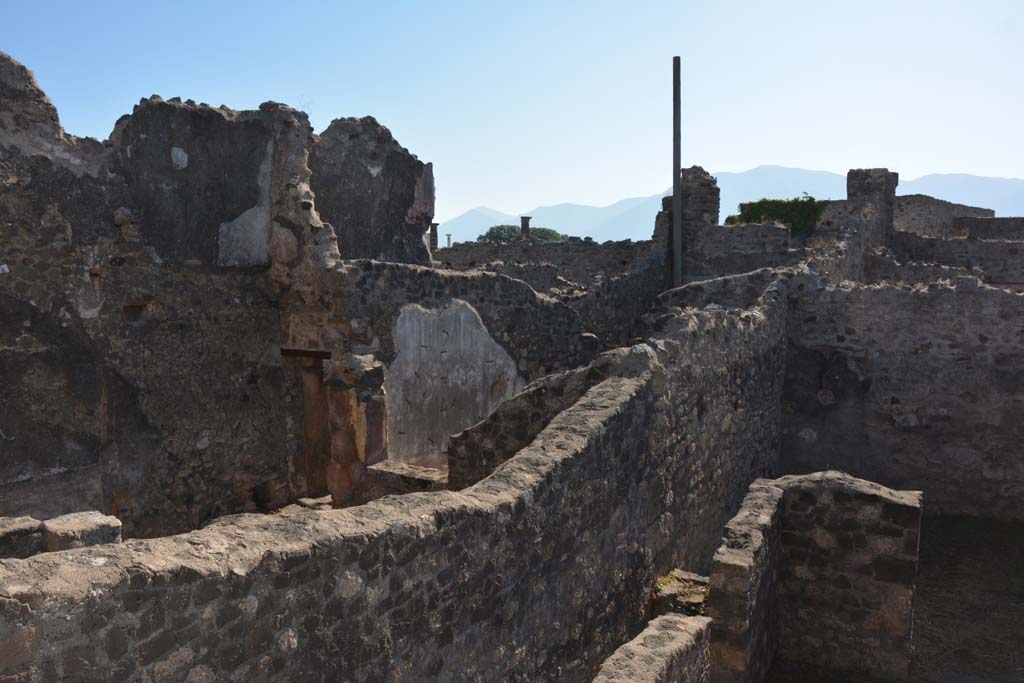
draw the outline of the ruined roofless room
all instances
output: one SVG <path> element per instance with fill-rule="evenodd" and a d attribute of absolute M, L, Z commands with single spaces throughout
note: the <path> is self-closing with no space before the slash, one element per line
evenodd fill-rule
<path fill-rule="evenodd" d="M 124 681 L 183 683 L 312 681 L 386 683 L 1007 683 L 1024 679 L 1024 217 L 1024 149 L 1002 112 L 1024 105 L 1019 93 L 965 80 L 954 104 L 921 84 L 960 77 L 944 65 L 952 35 L 986 54 L 1024 55 L 1019 8 L 996 0 L 976 10 L 936 6 L 927 31 L 903 10 L 870 0 L 857 17 L 823 7 L 821 30 L 795 0 L 789 14 L 653 3 L 628 17 L 622 7 L 420 5 L 383 9 L 324 3 L 305 16 L 301 39 L 279 10 L 225 1 L 212 7 L 145 7 L 138 34 L 126 33 L 126 6 L 63 7 L 50 27 L 37 7 L 7 7 L 0 45 L 0 683 Z M 714 32 L 727 25 L 803 36 L 788 57 L 733 44 Z M 856 58 L 820 51 L 843 40 L 884 47 L 843 77 L 815 72 Z M 909 39 L 937 64 L 887 78 L 879 69 Z M 952 125 L 962 100 L 984 86 L 994 102 L 984 126 Z M 793 57 L 813 71 L 771 102 L 760 88 Z M 899 118 L 928 109 L 946 129 L 940 163 L 929 121 Z M 622 54 L 595 53 L 594 38 L 622 40 Z M 335 42 L 305 33 L 319 22 L 343 32 Z M 235 20 L 254 44 L 225 44 Z M 307 44 L 291 55 L 275 32 Z"/>

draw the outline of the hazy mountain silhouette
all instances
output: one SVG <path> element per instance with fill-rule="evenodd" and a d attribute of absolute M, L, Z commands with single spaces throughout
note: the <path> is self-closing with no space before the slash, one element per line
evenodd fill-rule
<path fill-rule="evenodd" d="M 603 207 L 567 203 L 531 209 L 520 214 L 506 214 L 484 207 L 474 209 L 440 225 L 442 245 L 445 233 L 451 233 L 453 241 L 473 240 L 490 226 L 503 223 L 519 225 L 519 215 L 531 215 L 533 225 L 549 227 L 570 235 L 589 236 L 598 241 L 628 239 L 641 240 L 650 238 L 656 213 L 660 209 L 661 197 L 670 193 L 670 189 L 645 197 L 628 198 Z M 715 174 L 721 191 L 721 219 L 737 211 L 738 203 L 764 198 L 792 198 L 805 192 L 819 199 L 843 199 L 846 194 L 846 176 L 835 173 L 765 165 L 743 172 L 723 172 Z M 950 201 L 994 209 L 997 216 L 1024 216 L 1024 179 L 1007 179 L 958 174 L 934 174 L 911 180 L 901 180 L 897 194 L 926 194 Z"/>

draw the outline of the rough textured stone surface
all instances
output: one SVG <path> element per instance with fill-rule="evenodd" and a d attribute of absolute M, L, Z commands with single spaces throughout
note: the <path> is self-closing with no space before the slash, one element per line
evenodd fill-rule
<path fill-rule="evenodd" d="M 43 540 L 42 524 L 39 520 L 26 516 L 18 517 L 0 517 L 0 559 L 28 557 L 43 551 L 45 547 Z"/>
<path fill-rule="evenodd" d="M 866 224 L 862 227 L 863 243 L 866 248 L 876 248 L 887 244 L 893 232 L 896 201 L 895 192 L 898 182 L 898 175 L 885 169 L 853 169 L 847 173 L 847 200 L 855 215 L 863 206 L 870 205 L 878 212 L 878 220 Z"/>
<path fill-rule="evenodd" d="M 398 495 L 415 492 L 438 491 L 446 488 L 447 478 L 444 471 L 436 469 L 388 461 L 384 461 L 369 466 L 352 495 L 351 505 L 360 505 L 380 498 L 386 495 Z"/>
<path fill-rule="evenodd" d="M 859 674 L 877 680 L 905 680 L 910 672 L 914 593 L 921 519 L 921 493 L 909 491 L 895 491 L 836 471 L 755 481 L 736 516 L 727 525 L 710 574 L 709 613 L 712 619 L 712 681 L 763 681 L 778 656 L 782 662 L 810 665 L 816 670 Z"/>
<path fill-rule="evenodd" d="M 556 296 L 569 286 L 588 288 L 606 279 L 639 269 L 652 252 L 661 247 L 652 241 L 635 242 L 628 240 L 599 243 L 589 239 L 570 238 L 559 242 L 545 242 L 526 240 L 507 243 L 479 242 L 463 242 L 437 251 L 434 258 L 446 268 L 457 270 L 479 269 L 502 273 L 526 281 L 537 291 Z"/>
<path fill-rule="evenodd" d="M 613 375 L 626 376 L 645 366 L 646 346 L 633 349 L 619 349 L 603 354 L 586 367 L 547 376 L 533 382 L 523 390 L 504 402 L 491 414 L 473 426 L 451 437 L 447 447 L 448 488 L 458 490 L 474 484 L 492 473 L 497 467 L 531 442 L 554 417 L 574 404 L 593 386 Z"/>
<path fill-rule="evenodd" d="M 113 513 L 124 521 L 126 535 L 145 536 L 188 530 L 226 513 L 274 508 L 298 497 L 326 492 L 333 449 L 348 453 L 357 439 L 371 461 L 382 451 L 384 405 L 379 395 L 353 406 L 349 394 L 326 384 L 339 373 L 323 363 L 324 344 L 309 328 L 322 329 L 338 250 L 333 228 L 319 219 L 311 190 L 310 154 L 328 169 L 371 163 L 382 148 L 351 146 L 334 166 L 329 144 L 319 146 L 304 114 L 273 102 L 244 113 L 176 99 L 147 98 L 119 121 L 105 144 L 64 134 L 53 108 L 24 66 L 0 54 L 0 331 L 0 373 L 9 399 L 0 403 L 0 514 L 29 514 L 45 518 L 86 508 Z M 433 213 L 430 169 L 384 140 L 390 161 L 369 183 L 331 187 L 331 201 L 373 204 L 389 217 L 398 210 L 411 226 Z M 338 361 L 359 376 L 381 374 L 370 360 L 366 369 L 343 348 Z M 330 423 L 359 418 L 358 434 L 332 440 Z M 350 198 L 345 192 L 378 194 Z"/>
<path fill-rule="evenodd" d="M 711 637 L 712 680 L 718 683 L 760 682 L 771 667 L 780 640 L 778 583 L 782 554 L 782 536 L 780 520 L 780 503 L 784 491 L 768 481 L 760 480 L 752 484 L 737 515 L 726 525 L 721 545 L 715 553 L 710 575 L 711 590 L 708 601 L 708 613 L 712 620 Z"/>
<path fill-rule="evenodd" d="M 774 483 L 784 490 L 782 517 L 782 567 L 779 598 L 782 633 L 778 656 L 782 661 L 801 662 L 842 671 L 859 672 L 881 680 L 907 680 L 911 663 L 914 585 L 916 580 L 922 505 L 921 492 L 895 491 L 835 471 L 809 475 L 783 477 Z"/>
<path fill-rule="evenodd" d="M 908 233 L 897 233 L 889 246 L 897 258 L 901 260 L 940 264 L 969 269 L 980 269 L 983 278 L 987 283 L 1022 285 L 1024 280 L 1024 242 L 973 238 L 945 239 L 922 237 Z"/>
<path fill-rule="evenodd" d="M 703 308 L 709 305 L 715 305 L 727 308 L 745 308 L 755 305 L 769 286 L 779 279 L 791 279 L 798 273 L 797 269 L 762 268 L 757 270 L 698 281 L 665 291 L 658 296 L 658 300 L 661 305 L 668 308 Z"/>
<path fill-rule="evenodd" d="M 885 282 L 911 285 L 920 284 L 927 285 L 941 280 L 954 281 L 962 277 L 981 277 L 984 273 L 979 269 L 975 269 L 931 263 L 924 263 L 908 261 L 900 263 L 888 250 L 880 249 L 864 253 L 864 281 L 868 284 L 877 284 Z"/>
<path fill-rule="evenodd" d="M 432 165 L 423 163 L 395 140 L 388 129 L 371 117 L 335 119 L 317 138 L 311 151 L 312 189 L 316 196 L 317 208 L 324 220 L 332 224 L 337 232 L 340 252 L 345 259 L 365 258 L 429 265 L 431 261 L 426 234 L 434 215 L 434 183 Z"/>
<path fill-rule="evenodd" d="M 63 515 L 47 520 L 41 524 L 46 550 L 51 552 L 96 545 L 121 542 L 121 523 L 117 518 L 93 511 Z"/>
<path fill-rule="evenodd" d="M 1024 295 L 980 285 L 975 278 L 963 279 L 916 288 L 845 284 L 840 287 L 809 283 L 793 301 L 785 396 L 783 470 L 789 472 L 809 472 L 834 468 L 896 488 L 923 490 L 930 508 L 937 512 L 1021 519 L 1020 500 L 1024 492 L 1024 464 L 1016 455 L 1020 434 L 1018 415 L 1024 395 L 1020 326 L 1024 310 Z"/>
<path fill-rule="evenodd" d="M 677 569 L 675 569 L 667 575 L 659 578 L 656 583 L 653 610 L 655 615 L 674 613 L 692 616 L 703 616 L 707 614 L 707 597 L 709 589 L 709 581 L 708 577 Z"/>
<path fill-rule="evenodd" d="M 716 179 L 698 165 L 681 171 L 683 207 L 682 227 L 683 237 L 684 280 L 703 279 L 733 273 L 747 272 L 761 268 L 795 265 L 804 255 L 801 249 L 791 249 L 790 230 L 782 224 L 742 224 L 726 226 L 718 224 L 720 194 Z M 662 199 L 662 210 L 656 217 L 654 240 L 665 247 L 667 253 L 671 253 L 672 233 L 672 197 L 668 196 Z"/>
<path fill-rule="evenodd" d="M 923 236 L 947 238 L 964 235 L 964 230 L 960 222 L 961 217 L 971 217 L 982 218 L 995 216 L 992 210 L 958 204 L 923 195 L 904 195 L 895 197 L 894 216 L 894 229 Z"/>
<path fill-rule="evenodd" d="M 626 241 L 600 243 L 571 238 L 563 242 L 547 243 L 526 240 L 505 244 L 481 242 L 461 243 L 438 252 L 437 258 L 446 266 L 458 270 L 477 269 L 504 274 L 526 282 L 537 291 L 545 293 L 577 310 L 586 330 L 597 335 L 607 346 L 626 345 L 643 336 L 642 315 L 648 311 L 656 295 L 669 285 L 669 272 L 666 265 L 664 245 L 657 241 L 632 242 Z"/>
<path fill-rule="evenodd" d="M 959 235 L 963 235 L 970 238 L 989 240 L 1024 241 L 1024 218 L 1018 217 L 995 217 L 979 215 L 971 217 L 957 217 L 954 221 L 954 232 Z"/>
<path fill-rule="evenodd" d="M 709 619 L 697 616 L 664 615 L 652 620 L 640 635 L 621 647 L 606 660 L 593 683 L 706 683 L 710 680 L 710 666 L 708 653 L 709 637 Z"/>
<path fill-rule="evenodd" d="M 460 492 L 413 493 L 343 510 L 268 516 L 235 515 L 185 535 L 80 550 L 0 564 L 0 627 L 27 646 L 0 663 L 2 674 L 56 679 L 73 669 L 90 678 L 186 677 L 211 670 L 215 676 L 263 680 L 317 676 L 340 680 L 403 677 L 407 680 L 591 680 L 605 656 L 644 627 L 655 577 L 675 567 L 707 568 L 722 523 L 737 508 L 749 479 L 776 467 L 785 319 L 784 288 L 767 294 L 763 306 L 731 315 L 715 310 L 693 312 L 664 323 L 646 356 L 649 368 L 630 377 L 609 377 L 552 420 L 530 444 L 483 481 Z"/>

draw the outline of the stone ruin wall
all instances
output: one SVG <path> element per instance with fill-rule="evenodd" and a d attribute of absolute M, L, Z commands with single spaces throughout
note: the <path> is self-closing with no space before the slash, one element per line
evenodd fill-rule
<path fill-rule="evenodd" d="M 553 297 L 577 311 L 586 331 L 597 336 L 605 347 L 627 345 L 643 337 L 642 317 L 648 307 L 640 302 L 651 302 L 668 284 L 663 247 L 656 241 L 633 242 L 629 240 L 603 243 L 571 238 L 565 241 L 548 243 L 527 240 L 503 244 L 480 242 L 460 243 L 438 251 L 437 264 L 457 270 L 483 269 L 525 281 L 537 291 Z"/>
<path fill-rule="evenodd" d="M 1020 340 L 1024 295 L 980 285 L 973 279 L 915 288 L 845 284 L 808 286 L 794 301 L 784 407 L 784 471 L 795 472 L 837 469 L 897 488 L 923 489 L 931 509 L 949 514 L 969 514 L 1021 519 L 1020 498 L 1024 493 L 1024 461 L 1017 456 L 1022 395 Z"/>
<path fill-rule="evenodd" d="M 426 233 L 433 218 L 435 193 L 432 164 L 422 162 L 396 141 L 389 130 L 371 117 L 336 119 L 321 133 L 315 137 L 310 152 L 311 188 L 316 197 L 318 211 L 336 230 L 340 252 L 346 260 L 367 258 L 387 261 L 431 265 L 431 257 Z"/>
<path fill-rule="evenodd" d="M 610 241 L 599 243 L 592 240 L 571 237 L 560 242 L 542 242 L 534 240 L 525 240 L 501 244 L 481 241 L 456 243 L 450 247 L 438 249 L 434 256 L 438 265 L 448 269 L 459 270 L 482 269 L 505 274 L 526 281 L 539 292 L 549 293 L 553 289 L 568 287 L 572 284 L 589 288 L 596 277 L 611 278 L 640 268 L 658 247 L 653 241 Z"/>
<path fill-rule="evenodd" d="M 964 217 L 989 218 L 994 216 L 993 210 L 958 204 L 924 195 L 903 195 L 895 197 L 894 230 L 916 234 L 920 236 L 946 239 L 964 236 L 965 232 L 960 221 Z"/>
<path fill-rule="evenodd" d="M 704 683 L 710 680 L 710 637 L 709 626 L 710 620 L 706 617 L 666 614 L 653 619 L 640 635 L 621 647 L 606 660 L 593 683 Z"/>
<path fill-rule="evenodd" d="M 957 234 L 972 238 L 982 240 L 993 240 L 1024 241 L 1024 217 L 1002 217 L 998 218 L 979 216 L 972 217 L 966 216 L 956 218 L 954 222 Z"/>
<path fill-rule="evenodd" d="M 865 253 L 863 259 L 863 278 L 865 284 L 898 283 L 909 285 L 928 285 L 943 280 L 954 281 L 962 277 L 974 279 L 983 276 L 985 272 L 978 268 L 970 269 L 958 266 L 952 266 L 935 263 L 926 263 L 910 261 L 899 262 L 888 249 Z"/>
<path fill-rule="evenodd" d="M 742 499 L 746 482 L 775 468 L 784 341 L 783 292 L 769 292 L 764 306 L 737 313 L 708 311 L 675 316 L 646 353 L 648 361 L 592 387 L 576 404 L 553 419 L 531 443 L 482 482 L 462 491 L 410 494 L 348 509 L 283 516 L 247 515 L 223 518 L 201 530 L 178 536 L 84 549 L 0 563 L 0 625 L 18 645 L 0 673 L 49 679 L 71 674 L 91 678 L 219 676 L 248 680 L 275 680 L 319 674 L 344 680 L 402 675 L 405 680 L 458 680 L 475 675 L 516 680 L 590 680 L 607 654 L 643 629 L 654 575 L 675 566 L 706 568 L 722 525 Z"/>
<path fill-rule="evenodd" d="M 400 148 L 374 120 L 337 120 L 321 137 L 313 136 L 305 114 L 271 102 L 250 113 L 149 97 L 119 121 L 107 143 L 75 139 L 62 131 L 54 109 L 25 68 L 3 56 L 0 154 L 0 265 L 1 372 L 9 392 L 0 405 L 0 514 L 29 514 L 44 518 L 85 509 L 100 509 L 122 518 L 127 536 L 151 536 L 193 529 L 225 513 L 273 509 L 299 497 L 337 491 L 344 496 L 386 441 L 383 377 L 400 352 L 394 339 L 402 305 L 442 310 L 457 298 L 470 303 L 514 365 L 506 384 L 486 396 L 461 399 L 462 429 L 526 380 L 583 362 L 597 352 L 597 340 L 582 339 L 578 314 L 505 277 L 453 275 L 397 263 L 348 262 L 340 266 L 333 228 L 321 220 L 309 186 L 318 184 L 311 167 L 323 170 L 320 187 L 327 205 L 337 207 L 339 189 L 362 187 L 374 209 L 348 204 L 340 225 L 363 221 L 366 242 L 419 241 L 419 235 L 387 227 L 429 221 L 433 197 L 423 186 L 430 169 Z M 370 174 L 371 185 L 345 181 L 345 174 Z M 421 405 L 394 419 L 420 419 Z M 344 129 L 349 148 L 334 140 Z"/>
<path fill-rule="evenodd" d="M 684 169 L 688 273 L 747 271 L 665 292 L 668 212 L 658 214 L 653 243 L 598 245 L 598 254 L 632 253 L 627 269 L 575 293 L 539 294 L 521 279 L 366 260 L 340 261 L 334 227 L 322 220 L 312 191 L 321 183 L 325 217 L 351 227 L 345 238 L 379 256 L 427 264 L 419 247 L 432 210 L 432 174 L 372 120 L 339 120 L 317 138 L 302 113 L 271 102 L 252 113 L 149 98 L 103 144 L 68 136 L 31 76 L 0 54 L 0 230 L 0 312 L 4 333 L 0 370 L 13 388 L 0 418 L 37 441 L 5 462 L 4 488 L 32 504 L 117 511 L 130 537 L 205 527 L 182 535 L 0 561 L 0 679 L 280 680 L 324 676 L 345 680 L 590 679 L 613 651 L 638 634 L 642 653 L 653 578 L 675 567 L 707 571 L 724 526 L 754 478 L 839 467 L 893 486 L 920 488 L 937 511 L 1018 519 L 1024 476 L 1014 455 L 1020 364 L 1019 295 L 979 284 L 967 266 L 1005 280 L 1015 242 L 963 239 L 953 246 L 894 229 L 896 175 L 877 168 L 850 172 L 847 202 L 798 250 L 779 226 L 717 227 L 718 187 L 700 168 Z M 831 489 L 813 504 L 780 497 L 750 520 L 764 550 L 741 574 L 743 633 L 723 622 L 717 656 L 765 670 L 775 648 L 794 661 L 821 632 L 856 653 L 864 631 L 888 640 L 853 663 L 896 674 L 905 653 L 910 517 L 876 518 L 860 489 L 851 503 Z M 455 309 L 476 356 L 503 366 L 489 386 L 460 398 L 462 432 L 445 423 L 433 435 L 454 467 L 447 483 L 390 460 L 363 488 L 402 494 L 347 509 L 236 516 L 329 489 L 342 504 L 383 452 L 392 420 L 384 400 L 389 371 L 399 377 L 405 349 L 427 357 L 454 352 L 448 326 L 429 322 Z M 811 603 L 827 583 L 830 601 L 843 605 L 866 575 L 896 585 L 893 614 L 856 613 L 843 633 L 818 610 L 806 625 L 774 618 L 774 604 Z M 701 667 L 707 640 L 672 642 L 656 667 Z M 348 178 L 368 201 L 350 205 L 330 194 Z M 829 539 L 842 549 L 847 541 L 869 560 L 839 565 Z M 153 191 L 161 182 L 196 199 L 186 207 Z M 848 669 L 852 660 L 826 647 L 815 662 Z M 1015 223 L 964 229 L 1012 237 Z M 410 398 L 408 417 L 423 431 L 424 407 Z M 780 491 L 815 476 L 757 484 Z M 856 284 L 898 279 L 916 287 Z M 520 271 L 550 284 L 549 271 Z M 647 341 L 599 356 L 604 345 L 627 345 Z M 902 529 L 892 563 L 893 525 Z M 443 395 L 446 377 L 430 385 Z"/>
<path fill-rule="evenodd" d="M 894 491 L 837 471 L 754 482 L 737 515 L 727 525 L 712 567 L 710 596 L 712 681 L 725 683 L 763 680 L 771 667 L 803 675 L 795 680 L 831 680 L 837 673 L 860 675 L 879 680 L 907 680 L 911 658 L 911 634 L 921 518 L 921 493 L 912 491 Z"/>
<path fill-rule="evenodd" d="M 131 116 L 121 118 L 107 144 L 75 139 L 61 131 L 55 110 L 23 67 L 0 55 L 0 79 L 3 83 L 0 203 L 0 327 L 8 338 L 0 355 L 8 398 L 1 403 L 4 505 L 44 516 L 92 508 L 119 514 L 129 535 L 147 535 L 191 528 L 221 514 L 276 504 L 316 486 L 302 471 L 291 468 L 302 452 L 295 373 L 278 357 L 281 291 L 274 285 L 301 248 L 309 249 L 330 230 L 302 209 L 301 171 L 309 129 L 304 115 L 278 104 L 245 113 L 153 98 L 141 102 Z M 164 184 L 192 201 L 171 207 L 147 189 Z M 193 126 L 207 135 L 196 133 L 197 148 L 178 137 Z M 223 173 L 237 173 L 232 192 L 223 186 Z M 261 276 L 247 269 L 263 263 Z"/>
<path fill-rule="evenodd" d="M 897 233 L 890 246 L 895 256 L 900 260 L 942 264 L 969 269 L 980 268 L 984 273 L 983 278 L 986 282 L 997 285 L 1024 285 L 1024 265 L 1021 257 L 1024 253 L 1024 240 L 1000 240 L 978 239 L 971 237 L 956 239 L 946 239 L 923 237 L 909 233 Z"/>

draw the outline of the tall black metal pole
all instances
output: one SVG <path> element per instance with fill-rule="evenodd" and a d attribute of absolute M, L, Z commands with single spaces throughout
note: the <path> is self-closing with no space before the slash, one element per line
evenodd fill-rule
<path fill-rule="evenodd" d="M 674 56 L 673 61 L 673 181 L 672 222 L 672 274 L 674 287 L 680 287 L 683 283 L 682 204 L 681 185 L 681 92 L 680 79 L 681 65 L 679 56 Z"/>

